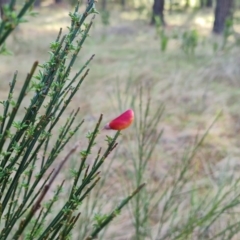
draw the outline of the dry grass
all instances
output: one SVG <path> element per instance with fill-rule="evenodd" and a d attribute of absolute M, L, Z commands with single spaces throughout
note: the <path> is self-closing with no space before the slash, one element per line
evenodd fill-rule
<path fill-rule="evenodd" d="M 155 29 L 149 26 L 147 21 L 138 20 L 134 17 L 136 13 L 128 12 L 122 13 L 112 12 L 109 26 L 103 28 L 99 16 L 95 21 L 95 25 L 91 32 L 91 36 L 87 41 L 74 70 L 81 66 L 92 54 L 96 54 L 95 58 L 91 65 L 91 71 L 79 93 L 74 99 L 71 105 L 72 109 L 81 106 L 81 116 L 86 119 L 85 130 L 90 129 L 95 123 L 100 113 L 104 113 L 104 121 L 108 121 L 119 112 L 119 107 L 116 93 L 120 88 L 122 100 L 127 98 L 126 94 L 127 82 L 130 81 L 133 89 L 141 85 L 151 88 L 151 113 L 162 101 L 166 108 L 162 121 L 157 128 L 164 129 L 164 133 L 149 164 L 146 176 L 147 180 L 150 184 L 157 184 L 162 175 L 166 174 L 172 166 L 180 162 L 185 148 L 190 144 L 194 143 L 197 135 L 203 134 L 221 109 L 223 113 L 211 130 L 208 137 L 194 159 L 192 169 L 195 173 L 194 180 L 209 175 L 218 178 L 218 172 L 224 168 L 227 158 L 231 163 L 231 169 L 238 165 L 239 148 L 240 114 L 239 88 L 240 84 L 239 74 L 240 52 L 237 47 L 228 52 L 213 53 L 212 46 L 212 41 L 221 41 L 210 35 L 212 21 L 211 12 L 199 13 L 192 18 L 191 25 L 188 18 L 180 14 L 167 16 L 168 27 L 166 31 L 170 35 L 188 28 L 196 28 L 205 39 L 205 46 L 199 45 L 193 58 L 186 56 L 181 50 L 179 41 L 172 39 L 166 52 L 162 53 L 159 49 L 159 41 L 156 35 Z M 38 60 L 42 63 L 48 58 L 49 43 L 54 40 L 61 26 L 66 32 L 66 27 L 69 21 L 68 13 L 70 9 L 66 6 L 40 9 L 38 17 L 32 18 L 18 29 L 9 40 L 7 45 L 14 52 L 14 56 L 1 56 L 0 75 L 1 73 L 0 92 L 1 99 L 4 99 L 7 93 L 8 84 L 15 70 L 19 71 L 18 84 L 19 88 L 33 61 Z M 123 141 L 119 147 L 115 161 L 105 188 L 105 192 L 102 196 L 102 200 L 107 202 L 110 197 L 115 201 L 125 194 L 122 185 L 127 184 L 123 177 L 131 168 L 130 164 L 125 161 L 122 156 L 129 146 L 133 149 L 137 149 L 133 142 L 128 142 L 126 135 L 134 135 L 133 128 L 124 132 Z M 120 237 L 113 239 L 130 239 L 133 229 L 131 220 L 127 211 L 115 223 L 115 227 L 109 229 L 109 234 L 115 234 Z M 102 205 L 102 210 L 111 209 L 112 203 Z M 212 166 L 211 173 L 205 165 Z M 153 217 L 151 225 L 156 224 Z"/>

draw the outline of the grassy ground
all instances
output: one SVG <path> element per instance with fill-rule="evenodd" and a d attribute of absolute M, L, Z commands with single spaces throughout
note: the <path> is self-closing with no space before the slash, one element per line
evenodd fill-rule
<path fill-rule="evenodd" d="M 226 173 L 233 174 L 232 169 L 239 167 L 240 102 L 238 100 L 240 96 L 239 67 L 240 58 L 239 49 L 235 46 L 227 51 L 213 52 L 213 43 L 222 41 L 211 35 L 212 17 L 212 12 L 200 12 L 194 15 L 173 14 L 166 16 L 167 24 L 166 33 L 170 36 L 176 33 L 180 35 L 187 29 L 197 29 L 199 33 L 199 43 L 194 56 L 188 56 L 181 50 L 181 39 L 172 39 L 165 53 L 160 51 L 159 40 L 154 27 L 149 26 L 148 21 L 143 17 L 139 19 L 137 12 L 111 12 L 110 26 L 103 26 L 98 15 L 95 20 L 95 24 L 75 66 L 75 72 L 92 54 L 96 55 L 91 65 L 91 71 L 79 93 L 72 102 L 71 108 L 81 107 L 81 116 L 86 119 L 85 127 L 77 138 L 81 138 L 81 134 L 93 127 L 100 114 L 104 113 L 104 122 L 106 122 L 122 110 L 129 107 L 131 99 L 136 94 L 136 90 L 142 85 L 145 104 L 147 97 L 147 88 L 150 92 L 151 104 L 149 117 L 153 116 L 158 106 L 164 102 L 165 109 L 162 119 L 156 127 L 156 131 L 164 130 L 163 136 L 156 144 L 156 148 L 148 162 L 143 180 L 149 182 L 149 192 L 161 187 L 165 189 L 172 186 L 173 180 L 170 175 L 164 185 L 160 185 L 162 177 L 172 172 L 171 167 L 181 165 L 185 149 L 196 141 L 197 136 L 201 136 L 211 124 L 221 110 L 222 114 L 210 131 L 202 146 L 194 157 L 189 167 L 189 177 L 185 188 L 186 192 L 189 186 L 196 184 L 195 180 L 200 181 L 213 181 L 215 186 L 222 178 L 221 172 L 229 165 L 231 169 Z M 30 19 L 28 23 L 21 25 L 6 44 L 13 52 L 15 56 L 1 56 L 0 75 L 1 73 L 0 92 L 1 100 L 6 96 L 9 82 L 15 70 L 18 70 L 18 90 L 33 62 L 38 59 L 41 64 L 48 58 L 48 51 L 49 45 L 55 38 L 61 26 L 65 32 L 69 19 L 68 14 L 70 7 L 55 7 L 40 9 L 38 17 Z M 134 181 L 133 161 L 128 158 L 138 158 L 138 144 L 134 141 L 136 134 L 135 128 L 130 128 L 124 132 L 123 140 L 119 147 L 111 166 L 111 170 L 102 195 L 101 212 L 111 208 L 113 203 L 118 201 L 134 184 L 128 184 L 127 179 Z M 135 229 L 132 219 L 131 211 L 135 207 L 131 205 L 129 211 L 125 211 L 108 231 L 107 235 L 109 239 L 132 239 Z M 166 220 L 160 235 L 157 230 L 163 202 L 154 200 L 157 204 L 151 206 L 156 208 L 155 215 L 149 213 L 148 226 L 153 236 L 164 236 L 170 227 L 170 223 Z M 181 212 L 190 205 L 184 202 Z M 205 239 L 191 235 L 190 239 Z M 158 199 L 158 193 L 152 197 Z M 112 203 L 107 202 L 111 197 Z M 237 170 L 233 173 L 238 176 Z M 137 121 L 140 116 L 136 115 Z"/>

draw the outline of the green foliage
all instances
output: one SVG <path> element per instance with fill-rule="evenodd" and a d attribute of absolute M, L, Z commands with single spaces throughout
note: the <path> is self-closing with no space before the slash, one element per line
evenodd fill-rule
<path fill-rule="evenodd" d="M 151 176 L 149 176 L 149 167 L 153 164 L 156 151 L 158 152 L 160 148 L 160 143 L 163 132 L 164 131 L 158 128 L 164 111 L 164 107 L 162 103 L 158 103 L 156 108 L 151 105 L 153 105 L 152 92 L 152 88 L 141 83 L 135 82 L 130 76 L 127 82 L 126 81 L 125 91 L 120 91 L 120 85 L 118 85 L 116 91 L 118 95 L 118 104 L 119 110 L 124 110 L 130 103 L 135 112 L 138 117 L 134 123 L 134 131 L 133 135 L 126 137 L 129 143 L 133 142 L 138 144 L 129 145 L 124 154 L 124 158 L 128 158 L 128 164 L 131 162 L 128 172 L 126 182 L 123 186 L 129 185 L 134 188 L 144 179 L 148 179 L 148 186 L 136 196 L 131 202 L 129 210 L 133 218 L 134 233 L 132 233 L 133 239 L 155 239 L 151 230 L 151 212 L 155 204 L 154 199 L 161 194 L 161 188 L 158 184 L 155 187 Z M 135 86 L 135 90 L 133 93 L 133 86 Z"/>
<path fill-rule="evenodd" d="M 110 11 L 105 10 L 101 12 L 101 18 L 102 24 L 106 26 L 110 24 Z"/>
<path fill-rule="evenodd" d="M 158 36 L 160 40 L 160 48 L 162 52 L 165 52 L 166 51 L 169 39 L 170 38 L 166 35 L 164 26 L 162 24 L 161 20 L 159 16 L 154 16 L 155 20 L 156 31 Z"/>
<path fill-rule="evenodd" d="M 95 215 L 95 219 L 96 223 L 95 225 L 95 229 L 91 234 L 86 240 L 90 240 L 96 238 L 101 229 L 104 227 L 117 216 L 119 215 L 121 210 L 135 195 L 139 193 L 139 192 L 145 185 L 146 184 L 141 184 L 132 194 L 121 202 L 117 208 L 112 211 L 109 215 L 101 215 L 99 214 Z"/>
<path fill-rule="evenodd" d="M 139 14 L 139 16 L 142 16 L 144 12 L 145 12 L 147 7 L 146 4 L 142 3 L 136 8 L 136 9 Z"/>
<path fill-rule="evenodd" d="M 84 13 L 79 15 L 79 5 L 77 5 L 74 12 L 69 14 L 71 21 L 71 25 L 68 29 L 68 33 L 62 36 L 61 29 L 55 41 L 50 44 L 49 60 L 41 65 L 35 62 L 25 80 L 17 98 L 14 93 L 15 86 L 17 79 L 17 71 L 13 76 L 7 100 L 1 102 L 3 111 L 0 117 L 0 177 L 1 225 L 0 240 L 21 238 L 28 239 L 70 239 L 72 230 L 80 216 L 79 212 L 83 202 L 100 180 L 100 174 L 99 170 L 104 161 L 117 146 L 116 141 L 120 135 L 119 131 L 112 137 L 106 137 L 106 148 L 103 153 L 99 150 L 93 164 L 88 164 L 87 160 L 94 149 L 100 130 L 100 126 L 102 119 L 101 115 L 93 131 L 88 132 L 86 136 L 86 148 L 82 148 L 80 151 L 78 164 L 72 172 L 73 179 L 68 196 L 63 204 L 59 205 L 60 197 L 66 180 L 61 181 L 60 185 L 56 185 L 55 180 L 63 167 L 73 154 L 80 147 L 77 143 L 66 155 L 62 161 L 57 161 L 65 147 L 82 125 L 83 120 L 75 124 L 79 110 L 73 111 L 64 121 L 60 128 L 59 121 L 68 107 L 72 99 L 77 92 L 88 73 L 90 69 L 86 69 L 93 58 L 93 56 L 70 78 L 72 68 L 93 24 L 93 18 L 86 24 L 86 19 L 91 13 L 96 13 L 94 1 L 90 0 Z M 98 223 L 93 229 L 89 239 L 94 237 L 113 219 L 135 194 L 144 186 L 140 185 L 133 194 L 124 199 L 116 209 L 105 217 L 98 218 Z M 5 21 L 1 26 L 0 37 L 1 41 L 5 41 L 12 29 Z M 55 191 L 47 203 L 42 202 L 53 185 L 55 185 Z M 16 25 L 23 20 L 13 12 L 12 16 Z M 52 212 L 53 207 L 58 205 L 58 212 Z M 40 68 L 35 76 L 36 68 Z M 11 9 L 11 4 L 5 13 Z M 22 107 L 27 103 L 28 107 Z M 52 169 L 54 162 L 56 167 Z M 19 15 L 24 15 L 25 11 Z M 59 128 L 58 134 L 55 132 Z"/>
<path fill-rule="evenodd" d="M 100 15 L 101 17 L 101 21 L 104 27 L 106 28 L 110 23 L 110 11 L 109 11 L 106 9 L 102 10 L 102 11 Z M 107 36 L 106 30 L 105 28 L 102 34 L 102 40 L 105 41 Z"/>
<path fill-rule="evenodd" d="M 182 36 L 182 50 L 188 55 L 193 55 L 198 44 L 199 36 L 197 30 L 191 30 L 189 31 L 185 31 Z"/>
<path fill-rule="evenodd" d="M 12 52 L 8 49 L 7 48 L 5 43 L 4 42 L 0 48 L 0 55 L 12 55 Z"/>
<path fill-rule="evenodd" d="M 229 37 L 233 35 L 234 34 L 233 27 L 233 18 L 229 18 L 227 19 L 226 19 L 224 27 L 223 35 L 223 39 L 222 50 L 225 49 L 228 42 Z"/>
<path fill-rule="evenodd" d="M 150 92 L 144 93 L 142 86 L 139 91 L 139 100 L 140 102 L 138 112 L 139 118 L 135 125 L 136 138 L 137 146 L 137 156 L 132 158 L 134 169 L 133 173 L 134 179 L 134 187 L 145 178 L 149 162 L 151 160 L 153 152 L 158 146 L 160 139 L 162 135 L 163 131 L 158 131 L 158 125 L 162 116 L 164 108 L 160 103 L 158 107 L 153 113 L 151 107 L 151 101 Z M 133 209 L 133 213 L 135 229 L 135 235 L 136 239 L 144 239 L 143 236 L 148 237 L 151 235 L 148 230 L 148 226 L 149 210 L 153 197 L 152 193 L 147 192 L 147 190 L 141 192 L 132 202 Z M 146 93 L 147 95 L 147 100 L 145 101 L 143 100 Z"/>
<path fill-rule="evenodd" d="M 134 239 L 157 239 L 161 240 L 168 239 L 232 239 L 239 236 L 239 219 L 236 215 L 236 212 L 239 207 L 239 185 L 240 181 L 239 176 L 231 175 L 226 179 L 224 178 L 225 168 L 223 169 L 223 173 L 217 176 L 212 163 L 209 159 L 204 160 L 206 171 L 210 173 L 206 176 L 200 178 L 194 169 L 197 163 L 196 158 L 200 151 L 204 141 L 212 127 L 221 115 L 220 113 L 203 135 L 197 136 L 192 145 L 184 150 L 182 157 L 174 155 L 174 157 L 169 159 L 161 158 L 161 144 L 168 140 L 169 136 L 165 136 L 161 139 L 162 133 L 159 129 L 159 123 L 163 109 L 158 100 L 155 106 L 151 100 L 152 92 L 147 90 L 148 86 L 146 83 L 137 91 L 132 92 L 132 86 L 138 86 L 138 79 L 129 78 L 125 88 L 125 92 L 119 90 L 122 84 L 117 87 L 119 109 L 123 109 L 131 103 L 137 113 L 138 118 L 134 125 L 134 134 L 128 137 L 129 146 L 125 151 L 123 156 L 128 158 L 128 167 L 126 177 L 126 184 L 122 184 L 126 189 L 128 185 L 134 186 L 141 178 L 148 179 L 148 185 L 131 203 L 129 210 L 133 217 L 133 221 L 135 233 L 130 236 Z M 129 160 L 132 160 L 132 165 L 129 166 Z M 131 145 L 131 141 L 139 143 Z"/>
<path fill-rule="evenodd" d="M 8 37 L 19 24 L 28 21 L 24 18 L 28 15 L 33 16 L 37 15 L 36 14 L 36 13 L 32 11 L 32 6 L 35 0 L 30 0 L 25 2 L 23 6 L 17 11 L 15 10 L 16 8 L 16 2 L 15 0 L 11 0 L 9 4 L 3 6 L 2 11 L 3 9 L 3 13 L 0 20 L 0 52 L 6 53 L 5 49 L 6 49 L 4 45 L 5 42 Z"/>
<path fill-rule="evenodd" d="M 216 53 L 217 52 L 219 47 L 217 42 L 214 42 L 213 45 L 213 52 Z"/>

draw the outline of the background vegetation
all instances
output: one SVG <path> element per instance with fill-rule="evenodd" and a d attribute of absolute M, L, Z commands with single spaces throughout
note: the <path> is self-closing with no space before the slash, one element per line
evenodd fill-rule
<path fill-rule="evenodd" d="M 231 239 L 240 239 L 239 198 L 239 182 L 240 178 L 239 165 L 239 140 L 240 103 L 239 64 L 240 60 L 239 37 L 240 28 L 239 19 L 239 1 L 156 1 L 143 1 L 99 1 L 97 5 L 98 12 L 92 28 L 79 57 L 73 67 L 73 72 L 78 70 L 94 53 L 94 59 L 91 63 L 91 70 L 83 86 L 72 100 L 59 123 L 64 124 L 71 111 L 80 107 L 78 122 L 84 118 L 85 122 L 72 139 L 72 143 L 79 141 L 85 147 L 83 138 L 89 130 L 93 129 L 103 112 L 103 122 L 107 122 L 120 112 L 130 107 L 134 109 L 136 116 L 135 125 L 122 133 L 119 145 L 101 168 L 103 177 L 91 194 L 81 207 L 81 215 L 73 231 L 72 239 L 85 239 L 95 224 L 99 224 L 107 213 L 128 194 L 142 183 L 147 182 L 146 186 L 108 227 L 97 236 L 101 239 Z M 33 9 L 39 13 L 37 17 L 28 17 L 28 21 L 16 29 L 6 42 L 6 47 L 13 55 L 1 55 L 0 74 L 0 99 L 6 99 L 14 71 L 18 70 L 18 80 L 15 87 L 16 94 L 21 89 L 26 75 L 34 61 L 38 60 L 40 64 L 46 61 L 50 43 L 54 41 L 61 26 L 66 33 L 69 22 L 69 13 L 76 2 L 63 2 L 56 4 L 52 2 L 43 1 L 40 8 Z M 79 157 L 75 156 L 69 160 L 57 178 L 60 184 L 62 180 L 71 182 L 72 176 L 70 170 L 79 162 Z M 104 145 L 105 132 L 101 132 L 96 148 Z M 67 186 L 61 194 L 61 201 L 68 197 Z M 64 156 L 72 147 L 67 146 L 59 157 Z M 83 2 L 80 6 L 80 13 L 86 8 Z M 53 214 L 59 210 L 57 205 L 52 210 Z M 89 158 L 89 164 L 93 163 L 94 159 Z M 51 198 L 53 189 L 46 198 Z M 154 3 L 157 10 L 153 15 Z M 217 22 L 218 12 L 221 18 Z"/>

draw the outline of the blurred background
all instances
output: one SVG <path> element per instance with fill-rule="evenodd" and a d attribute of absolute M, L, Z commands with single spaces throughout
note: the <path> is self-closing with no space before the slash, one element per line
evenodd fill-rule
<path fill-rule="evenodd" d="M 80 117 L 85 119 L 84 126 L 75 138 L 76 141 L 95 125 L 100 114 L 104 113 L 104 123 L 130 107 L 135 110 L 136 118 L 135 125 L 123 132 L 119 146 L 103 170 L 106 177 L 99 186 L 101 194 L 96 190 L 85 208 L 84 216 L 79 223 L 80 228 L 73 234 L 73 239 L 83 239 L 93 224 L 91 219 L 99 212 L 104 213 L 142 182 L 147 182 L 146 188 L 98 238 L 105 239 L 236 239 L 240 239 L 240 219 L 238 215 L 239 178 L 240 158 L 240 0 L 99 0 L 96 4 L 97 12 L 90 35 L 80 53 L 73 70 L 73 74 L 95 53 L 94 59 L 90 65 L 90 71 L 77 96 L 73 99 L 70 110 L 80 107 Z M 6 45 L 10 52 L 0 56 L 0 100 L 7 97 L 9 84 L 15 71 L 19 71 L 16 91 L 20 90 L 26 75 L 30 70 L 32 63 L 37 60 L 42 64 L 49 59 L 49 46 L 56 38 L 61 27 L 65 33 L 71 21 L 68 13 L 74 9 L 75 0 L 36 0 L 33 9 L 37 16 L 26 16 L 27 22 L 18 27 L 8 39 Z M 80 13 L 85 7 L 86 1 L 80 1 Z M 1 0 L 0 5 L 8 2 Z M 71 163 L 73 167 L 77 158 Z M 204 141 L 200 139 L 206 134 Z M 70 177 L 68 173 L 63 178 Z"/>

